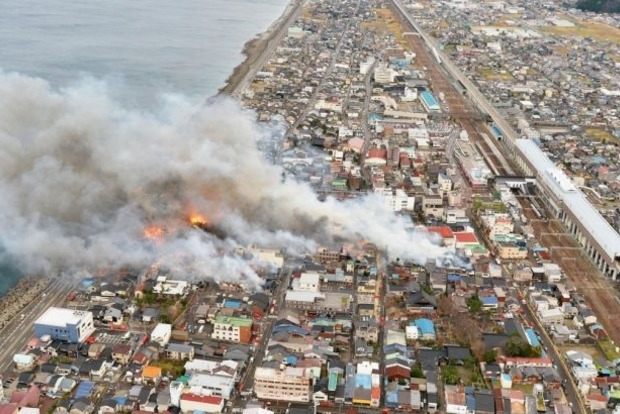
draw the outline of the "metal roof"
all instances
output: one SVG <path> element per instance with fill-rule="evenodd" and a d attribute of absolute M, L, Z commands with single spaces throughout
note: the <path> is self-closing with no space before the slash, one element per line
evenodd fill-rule
<path fill-rule="evenodd" d="M 535 167 L 538 179 L 551 189 L 556 197 L 561 200 L 574 216 L 579 220 L 583 227 L 589 234 L 602 248 L 605 254 L 613 260 L 620 255 L 620 235 L 602 216 L 587 199 L 585 195 L 576 187 L 563 171 L 556 167 L 549 158 L 534 141 L 527 139 L 519 139 L 514 142 L 531 164 Z"/>

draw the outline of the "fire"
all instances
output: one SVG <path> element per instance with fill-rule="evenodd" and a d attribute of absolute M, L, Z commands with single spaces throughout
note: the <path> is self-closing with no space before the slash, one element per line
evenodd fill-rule
<path fill-rule="evenodd" d="M 162 227 L 154 226 L 148 226 L 144 231 L 144 237 L 148 239 L 154 240 L 158 240 L 162 238 L 164 234 L 164 230 Z"/>
<path fill-rule="evenodd" d="M 202 226 L 207 224 L 208 220 L 203 216 L 199 214 L 192 214 L 189 218 L 190 223 L 193 225 Z"/>

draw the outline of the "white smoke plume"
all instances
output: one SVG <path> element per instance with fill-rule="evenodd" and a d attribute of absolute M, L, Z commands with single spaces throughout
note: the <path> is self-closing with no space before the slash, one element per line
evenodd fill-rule
<path fill-rule="evenodd" d="M 387 212 L 378 198 L 368 197 L 354 202 L 318 201 L 309 186 L 290 180 L 282 182 L 282 169 L 267 162 L 256 146 L 257 140 L 271 131 L 256 124 L 252 116 L 231 100 L 219 99 L 199 108 L 179 98 L 168 99 L 158 113 L 146 113 L 124 110 L 111 100 L 103 83 L 88 81 L 74 87 L 55 91 L 45 81 L 14 74 L 0 73 L 0 252 L 18 261 L 27 273 L 95 271 L 99 269 L 150 265 L 157 261 L 179 277 L 242 280 L 251 285 L 259 285 L 259 279 L 247 263 L 227 253 L 236 246 L 251 243 L 281 247 L 297 252 L 308 252 L 335 239 L 365 239 L 390 250 L 391 255 L 421 263 L 447 254 L 425 234 L 407 232 L 393 215 Z M 190 228 L 186 222 L 192 214 L 200 214 L 226 231 L 229 238 L 224 240 Z M 150 226 L 161 226 L 165 235 L 157 242 L 144 237 L 144 230 Z"/>

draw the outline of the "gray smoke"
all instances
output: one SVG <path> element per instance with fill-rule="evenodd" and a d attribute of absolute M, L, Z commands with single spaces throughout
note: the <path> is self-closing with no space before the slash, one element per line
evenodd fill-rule
<path fill-rule="evenodd" d="M 125 110 L 111 101 L 103 83 L 89 81 L 74 87 L 55 91 L 44 81 L 15 74 L 0 74 L 0 248 L 31 274 L 55 271 L 79 272 L 130 266 L 147 266 L 157 262 L 168 268 L 178 277 L 245 280 L 249 285 L 259 285 L 259 279 L 250 265 L 231 253 L 235 247 L 249 243 L 284 248 L 299 253 L 308 252 L 336 237 L 357 240 L 361 238 L 390 249 L 391 255 L 421 263 L 447 254 L 425 234 L 407 232 L 397 217 L 387 212 L 378 197 L 368 197 L 354 202 L 318 201 L 308 185 L 290 180 L 282 182 L 280 168 L 267 162 L 256 146 L 257 141 L 272 131 L 254 122 L 252 115 L 230 100 L 221 99 L 199 107 L 178 98 L 168 98 L 158 113 L 143 113 Z M 188 216 L 198 213 L 226 231 L 230 238 L 223 240 L 187 226 Z M 144 237 L 145 228 L 158 225 L 164 229 L 164 236 L 155 241 Z"/>

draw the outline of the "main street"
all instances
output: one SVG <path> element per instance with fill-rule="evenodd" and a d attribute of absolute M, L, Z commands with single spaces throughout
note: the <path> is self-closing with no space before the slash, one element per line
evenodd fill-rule
<path fill-rule="evenodd" d="M 248 365 L 242 377 L 239 382 L 239 387 L 238 391 L 232 399 L 228 412 L 232 412 L 233 408 L 242 407 L 244 398 L 240 392 L 252 390 L 254 383 L 256 368 L 261 366 L 266 352 L 273 328 L 277 319 L 277 312 L 284 303 L 286 292 L 290 283 L 293 269 L 285 263 L 281 270 L 277 288 L 273 295 L 274 307 L 274 314 L 267 316 L 261 321 L 260 342 L 254 346 L 253 359 Z"/>
<path fill-rule="evenodd" d="M 1 337 L 0 342 L 0 373 L 3 373 L 11 367 L 13 355 L 20 352 L 25 346 L 27 342 L 33 335 L 33 325 L 37 318 L 46 310 L 52 306 L 61 304 L 68 294 L 72 291 L 75 286 L 73 282 L 63 281 L 60 276 L 52 278 L 48 286 L 41 295 L 39 299 L 24 310 L 22 314 L 16 315 L 12 321 L 0 332 Z"/>
<path fill-rule="evenodd" d="M 565 379 L 565 387 L 566 395 L 573 409 L 577 413 L 587 413 L 586 409 L 582 401 L 579 397 L 578 389 L 565 360 L 536 316 L 529 303 L 525 299 L 525 303 L 521 306 L 524 310 L 526 319 L 534 324 L 536 333 L 542 344 L 546 353 L 554 362 L 563 379 Z M 525 297 L 523 292 L 519 291 L 521 297 Z"/>

